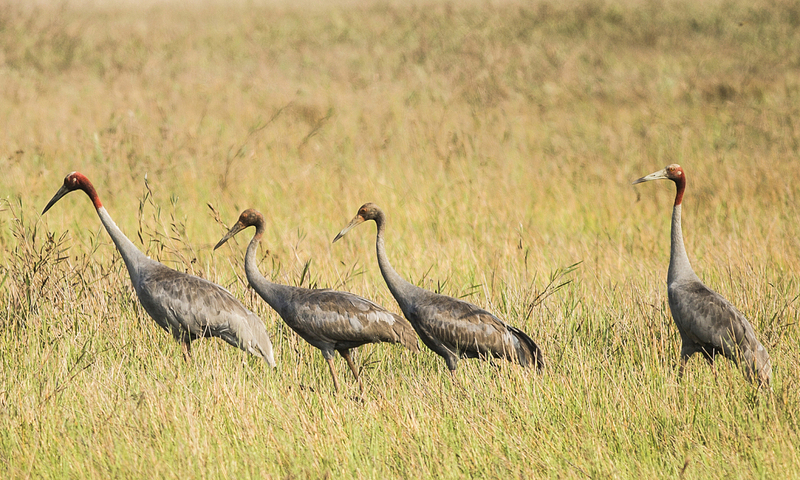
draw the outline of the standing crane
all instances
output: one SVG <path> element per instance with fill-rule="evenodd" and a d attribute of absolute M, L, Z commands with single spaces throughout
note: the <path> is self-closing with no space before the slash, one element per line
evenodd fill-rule
<path fill-rule="evenodd" d="M 523 366 L 541 369 L 544 364 L 542 352 L 530 337 L 520 330 L 507 324 L 489 312 L 467 302 L 428 291 L 406 281 L 392 268 L 385 251 L 384 240 L 385 216 L 378 206 L 372 203 L 366 203 L 360 207 L 355 217 L 332 241 L 337 241 L 353 228 L 367 220 L 374 220 L 377 226 L 376 244 L 379 267 L 391 293 L 425 345 L 443 358 L 453 378 L 459 358 L 496 357 L 518 363 Z"/>
<path fill-rule="evenodd" d="M 350 349 L 369 343 L 399 343 L 413 351 L 419 351 L 416 335 L 411 325 L 402 317 L 386 310 L 373 302 L 353 294 L 329 289 L 309 289 L 278 284 L 270 282 L 259 272 L 256 262 L 256 254 L 265 229 L 265 220 L 261 213 L 253 209 L 246 209 L 214 248 L 218 248 L 239 232 L 251 226 L 255 227 L 255 233 L 247 248 L 245 259 L 245 273 L 250 285 L 281 317 L 290 328 L 311 345 L 319 349 L 328 364 L 336 391 L 340 391 L 333 360 L 336 351 L 345 359 L 363 394 L 364 388 L 356 367 L 350 355 Z"/>
<path fill-rule="evenodd" d="M 745 375 L 750 381 L 757 380 L 760 385 L 769 386 L 772 374 L 771 362 L 768 352 L 757 339 L 754 329 L 745 317 L 733 305 L 720 295 L 703 284 L 691 267 L 684 245 L 681 224 L 681 210 L 686 181 L 685 173 L 680 165 L 672 164 L 659 171 L 633 181 L 633 185 L 653 180 L 666 179 L 674 182 L 677 190 L 672 214 L 670 260 L 668 272 L 668 299 L 671 312 L 682 339 L 681 355 L 678 379 L 682 377 L 688 359 L 695 353 L 701 353 L 713 367 L 715 355 L 720 354 L 738 364 L 742 364 Z"/>
<path fill-rule="evenodd" d="M 125 263 L 138 298 L 145 311 L 165 330 L 171 333 L 175 340 L 181 343 L 184 357 L 187 362 L 191 360 L 191 341 L 204 337 L 218 337 L 230 344 L 266 361 L 271 367 L 275 367 L 272 346 L 264 325 L 256 315 L 248 310 L 225 289 L 202 278 L 176 271 L 146 256 L 124 235 L 103 206 L 95 189 L 87 177 L 77 171 L 66 176 L 63 184 L 43 210 L 42 216 L 60 199 L 74 190 L 82 190 L 89 196 L 103 225 L 111 237 Z"/>

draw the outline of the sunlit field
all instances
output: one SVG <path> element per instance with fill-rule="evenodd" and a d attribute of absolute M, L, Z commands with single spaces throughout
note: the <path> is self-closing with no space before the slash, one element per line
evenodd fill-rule
<path fill-rule="evenodd" d="M 324 2 L 89 2 L 0 2 L 0 472 L 2 478 L 782 478 L 800 477 L 800 332 L 797 326 L 800 288 L 800 3 L 793 0 L 668 1 Z M 243 264 L 251 228 L 215 251 L 213 247 L 246 207 L 262 211 L 268 224 L 259 254 L 259 270 L 276 283 L 352 291 L 400 313 L 377 267 L 374 222 L 360 226 L 334 245 L 331 241 L 367 200 L 377 203 L 388 216 L 386 250 L 397 272 L 416 285 L 476 303 L 528 333 L 544 350 L 547 366 L 540 373 L 503 361 L 462 360 L 452 380 L 443 360 L 425 347 L 418 355 L 396 345 L 365 345 L 353 354 L 366 387 L 363 396 L 341 357 L 335 360 L 342 389 L 337 395 L 322 354 L 295 334 L 247 284 Z M 206 278 L 227 288 L 263 320 L 273 340 L 277 369 L 214 338 L 194 342 L 192 363 L 184 362 L 180 347 L 140 307 L 124 264 L 85 194 L 74 192 L 40 215 L 67 173 L 78 170 L 91 179 L 113 220 L 143 252 L 173 268 Z M 667 306 L 666 285 L 674 184 L 664 181 L 632 186 L 630 182 L 672 163 L 681 163 L 688 176 L 682 223 L 689 257 L 699 277 L 745 313 L 773 358 L 773 391 L 758 391 L 730 361 L 719 359 L 714 372 L 698 354 L 678 383 L 679 336 Z"/>

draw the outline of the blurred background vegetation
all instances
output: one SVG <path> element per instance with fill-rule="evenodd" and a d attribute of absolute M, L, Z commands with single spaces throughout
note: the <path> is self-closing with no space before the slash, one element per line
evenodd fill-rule
<path fill-rule="evenodd" d="M 800 470 L 798 456 L 798 331 L 800 84 L 800 3 L 787 0 L 450 2 L 428 1 L 195 2 L 0 2 L 0 260 L 0 471 L 8 477 L 453 477 L 787 477 Z M 247 288 L 243 275 L 244 237 L 213 254 L 211 248 L 244 208 L 259 208 L 270 222 L 261 251 L 261 271 L 278 282 L 351 290 L 399 312 L 376 267 L 372 226 L 331 247 L 332 238 L 367 200 L 377 202 L 389 216 L 387 250 L 396 269 L 413 283 L 479 304 L 529 333 L 543 347 L 550 366 L 541 376 L 504 364 L 462 362 L 457 373 L 467 392 L 452 385 L 442 362 L 429 351 L 416 355 L 386 346 L 366 346 L 355 357 L 364 367 L 369 394 L 359 403 L 350 394 L 334 396 L 321 358 Z M 229 288 L 264 320 L 273 336 L 279 367 L 276 372 L 214 340 L 197 344 L 194 365 L 183 365 L 178 346 L 140 309 L 118 255 L 83 194 L 73 194 L 40 219 L 39 214 L 66 174 L 77 169 L 89 177 L 115 221 L 142 250 L 174 268 L 208 278 Z M 631 180 L 677 162 L 688 172 L 683 227 L 690 259 L 701 278 L 746 313 L 774 358 L 775 391 L 761 395 L 724 361 L 718 379 L 696 358 L 681 385 L 674 376 L 680 341 L 666 305 L 669 223 L 674 187 L 666 182 L 630 187 Z"/>

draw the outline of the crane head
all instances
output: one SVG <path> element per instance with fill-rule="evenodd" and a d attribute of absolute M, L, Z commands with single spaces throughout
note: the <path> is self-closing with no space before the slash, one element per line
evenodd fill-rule
<path fill-rule="evenodd" d="M 677 206 L 681 204 L 686 184 L 685 174 L 681 166 L 677 164 L 671 164 L 661 170 L 640 178 L 631 183 L 634 185 L 652 180 L 665 179 L 672 180 L 676 185 L 676 195 L 674 205 Z"/>
<path fill-rule="evenodd" d="M 367 220 L 374 220 L 377 222 L 383 218 L 383 214 L 379 207 L 373 203 L 369 202 L 360 207 L 356 215 L 346 227 L 337 234 L 332 243 L 334 243 L 344 236 L 348 232 L 353 228 Z"/>
<path fill-rule="evenodd" d="M 82 190 L 86 192 L 92 200 L 96 208 L 100 208 L 102 206 L 90 181 L 82 174 L 78 172 L 72 172 L 65 177 L 63 184 L 61 187 L 51 199 L 43 210 L 42 215 L 47 211 L 59 200 L 67 194 L 75 190 Z"/>
<path fill-rule="evenodd" d="M 663 169 L 640 178 L 632 182 L 633 185 L 653 180 L 663 179 L 667 179 L 675 181 L 685 178 L 684 172 L 681 166 L 677 164 L 671 164 Z"/>
<path fill-rule="evenodd" d="M 214 250 L 218 249 L 218 248 L 238 233 L 248 227 L 252 226 L 256 226 L 256 237 L 260 238 L 261 235 L 264 229 L 264 219 L 261 213 L 254 209 L 247 209 L 241 213 L 238 220 L 215 246 Z"/>

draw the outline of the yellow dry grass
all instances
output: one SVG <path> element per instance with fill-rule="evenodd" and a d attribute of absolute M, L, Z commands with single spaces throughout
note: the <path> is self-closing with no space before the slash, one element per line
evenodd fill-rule
<path fill-rule="evenodd" d="M 150 2 L 0 3 L 0 167 L 4 171 L 0 237 L 0 473 L 4 478 L 229 478 L 594 477 L 785 478 L 797 475 L 800 336 L 797 329 L 800 253 L 798 149 L 800 142 L 800 6 L 791 0 L 755 1 L 387 2 L 345 1 L 329 4 L 310 2 Z M 244 208 L 255 207 L 268 218 L 260 268 L 278 282 L 351 290 L 399 312 L 381 277 L 374 256 L 374 225 L 361 226 L 334 246 L 330 240 L 367 200 L 377 202 L 389 216 L 387 250 L 397 271 L 414 283 L 483 305 L 529 333 L 544 348 L 549 367 L 539 375 L 502 363 L 462 361 L 456 375 L 466 391 L 453 385 L 440 358 L 381 345 L 361 347 L 355 358 L 363 368 L 368 392 L 363 402 L 353 401 L 357 387 L 339 362 L 345 393 L 335 397 L 321 354 L 298 338 L 246 285 L 243 273 L 244 237 L 213 253 L 212 247 Z M 279 361 L 275 371 L 214 339 L 196 343 L 194 365 L 183 364 L 179 347 L 141 310 L 117 253 L 83 194 L 70 194 L 40 219 L 39 212 L 73 169 L 89 176 L 114 220 L 142 249 L 165 263 L 223 284 L 266 321 Z M 758 393 L 729 362 L 719 362 L 717 378 L 696 358 L 681 384 L 674 374 L 680 341 L 665 302 L 670 210 L 675 189 L 668 181 L 631 187 L 630 181 L 671 163 L 681 163 L 689 177 L 683 213 L 687 248 L 697 274 L 747 315 L 774 359 L 774 393 Z"/>

